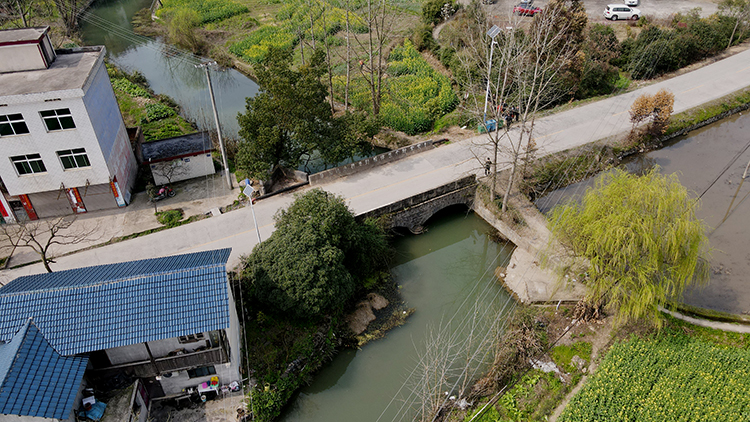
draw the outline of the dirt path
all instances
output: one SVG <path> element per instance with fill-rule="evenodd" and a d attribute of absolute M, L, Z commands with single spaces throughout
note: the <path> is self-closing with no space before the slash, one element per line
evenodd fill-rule
<path fill-rule="evenodd" d="M 598 367 L 600 355 L 609 348 L 612 340 L 612 318 L 611 317 L 598 322 L 589 323 L 580 328 L 591 330 L 595 334 L 591 341 L 592 345 L 592 352 L 590 361 L 586 371 L 588 375 L 584 375 L 579 382 L 566 396 L 549 417 L 549 422 L 556 422 L 562 412 L 570 401 L 581 389 L 585 384 L 589 376 L 594 373 Z M 562 344 L 575 342 L 570 335 L 579 330 L 572 330 L 561 340 Z"/>

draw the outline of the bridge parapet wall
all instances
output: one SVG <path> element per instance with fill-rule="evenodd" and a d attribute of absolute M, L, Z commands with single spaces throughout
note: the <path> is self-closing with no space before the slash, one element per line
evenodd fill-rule
<path fill-rule="evenodd" d="M 376 166 L 396 161 L 408 156 L 434 148 L 434 140 L 429 140 L 420 143 L 401 148 L 371 157 L 349 164 L 344 165 L 310 175 L 309 180 L 311 186 L 316 186 L 330 181 L 335 178 L 342 177 L 361 172 Z"/>
<path fill-rule="evenodd" d="M 423 224 L 437 212 L 451 205 L 464 204 L 472 208 L 477 184 L 475 175 L 471 175 L 447 184 L 396 202 L 391 203 L 377 209 L 358 215 L 358 219 L 363 220 L 370 217 L 375 218 L 382 216 L 388 216 L 388 222 L 391 228 L 398 227 L 404 227 L 415 233 L 420 232 Z"/>

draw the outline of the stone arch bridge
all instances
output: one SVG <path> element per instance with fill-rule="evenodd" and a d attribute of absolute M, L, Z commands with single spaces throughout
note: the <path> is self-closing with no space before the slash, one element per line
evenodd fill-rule
<path fill-rule="evenodd" d="M 385 216 L 390 228 L 403 227 L 415 234 L 421 233 L 424 225 L 435 213 L 452 205 L 463 204 L 472 209 L 477 185 L 476 176 L 471 175 L 402 200 L 385 205 L 357 216 L 357 219 L 363 220 L 370 217 L 377 218 Z"/>

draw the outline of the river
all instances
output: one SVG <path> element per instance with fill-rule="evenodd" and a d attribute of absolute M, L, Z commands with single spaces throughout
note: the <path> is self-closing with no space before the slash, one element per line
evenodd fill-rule
<path fill-rule="evenodd" d="M 310 386 L 303 388 L 286 410 L 281 420 L 288 421 L 322 422 L 339 421 L 374 421 L 411 420 L 414 413 L 412 390 L 419 376 L 415 371 L 426 341 L 442 326 L 442 333 L 457 333 L 456 341 L 466 340 L 469 330 L 465 324 L 467 319 L 476 314 L 474 304 L 479 302 L 478 311 L 504 320 L 505 313 L 515 304 L 491 273 L 497 265 L 506 265 L 514 246 L 495 244 L 488 236 L 491 227 L 481 219 L 464 209 L 445 213 L 427 222 L 427 232 L 420 235 L 406 235 L 395 241 L 397 255 L 391 271 L 407 306 L 417 309 L 406 324 L 389 332 L 385 338 L 368 343 L 359 350 L 345 350 L 317 375 Z M 484 328 L 476 331 L 484 334 Z"/>
<path fill-rule="evenodd" d="M 133 15 L 138 11 L 151 5 L 151 0 L 99 0 L 83 17 L 81 22 L 83 42 L 87 45 L 106 45 L 109 59 L 120 68 L 130 72 L 137 70 L 145 76 L 154 92 L 170 96 L 181 106 L 183 116 L 196 123 L 202 129 L 215 128 L 205 71 L 194 66 L 201 60 L 191 54 L 177 51 L 158 40 L 145 37 L 134 34 L 131 22 Z M 221 71 L 212 70 L 212 79 L 219 117 L 223 131 L 228 137 L 237 138 L 239 129 L 236 117 L 238 112 L 245 112 L 245 98 L 255 96 L 260 89 L 253 80 L 233 69 Z"/>
<path fill-rule="evenodd" d="M 750 125 L 750 115 L 743 113 L 705 127 L 674 140 L 661 149 L 633 157 L 622 165 L 630 172 L 641 172 L 658 164 L 662 173 L 677 173 L 681 183 L 697 196 L 704 192 L 697 214 L 708 226 L 709 240 L 713 251 L 711 259 L 712 270 L 709 284 L 706 288 L 688 291 L 684 299 L 687 304 L 732 313 L 750 313 L 750 284 L 747 279 L 750 272 L 750 205 L 750 176 L 743 184 L 735 197 L 744 169 L 750 159 L 750 149 L 742 152 L 750 140 L 747 135 Z M 561 200 L 580 197 L 586 188 L 593 185 L 595 177 L 586 181 L 560 189 L 538 200 L 537 205 L 544 213 Z M 731 203 L 733 208 L 727 215 Z"/>

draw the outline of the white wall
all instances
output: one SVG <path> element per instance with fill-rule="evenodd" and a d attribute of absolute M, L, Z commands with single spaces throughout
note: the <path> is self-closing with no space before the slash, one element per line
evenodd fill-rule
<path fill-rule="evenodd" d="M 3 57 L 12 57 L 12 60 L 0 60 L 0 72 L 5 73 L 19 71 L 45 69 L 46 65 L 44 59 L 37 43 L 30 44 L 10 45 L 0 47 Z"/>
<path fill-rule="evenodd" d="M 169 180 L 164 175 L 166 170 L 159 170 L 162 168 L 174 165 L 178 168 L 173 172 L 172 182 L 180 181 L 212 174 L 215 172 L 213 164 L 213 160 L 210 153 L 205 153 L 199 155 L 178 159 L 167 162 L 162 162 L 149 164 L 154 178 L 155 185 L 161 185 L 168 184 Z"/>
<path fill-rule="evenodd" d="M 4 182 L 10 195 L 15 195 L 59 190 L 61 182 L 67 187 L 76 187 L 85 186 L 87 181 L 91 184 L 109 183 L 110 172 L 101 151 L 83 102 L 81 98 L 69 98 L 58 101 L 29 103 L 25 104 L 9 104 L 5 107 L 0 107 L 0 115 L 21 113 L 30 133 L 21 135 L 3 136 L 0 140 L 3 146 L 0 150 L 0 177 Z M 61 109 L 62 107 L 70 109 L 76 128 L 67 130 L 48 132 L 39 112 L 44 110 Z M 10 158 L 12 156 L 34 154 L 40 154 L 46 168 L 46 172 L 19 176 Z M 85 147 L 91 166 L 78 169 L 64 170 L 55 151 Z"/>

